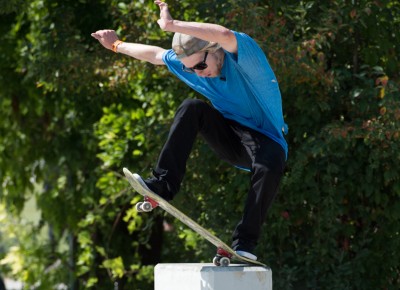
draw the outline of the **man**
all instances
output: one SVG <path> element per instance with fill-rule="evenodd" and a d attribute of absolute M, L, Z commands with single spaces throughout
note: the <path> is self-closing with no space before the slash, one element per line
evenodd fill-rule
<path fill-rule="evenodd" d="M 172 49 L 168 50 L 154 46 L 121 42 L 113 30 L 101 30 L 91 34 L 107 49 L 158 65 L 166 65 L 170 71 L 189 86 L 203 95 L 211 102 L 212 106 L 201 100 L 185 100 L 177 110 L 168 138 L 160 154 L 158 162 L 153 171 L 153 177 L 142 181 L 148 188 L 165 199 L 171 200 L 178 191 L 185 172 L 186 163 L 197 134 L 200 133 L 213 150 L 222 158 L 233 165 L 251 172 L 251 184 L 246 202 L 242 219 L 237 226 L 233 234 L 232 248 L 240 255 L 256 260 L 254 249 L 259 239 L 261 227 L 267 212 L 277 192 L 278 186 L 284 170 L 287 153 L 287 144 L 283 136 L 287 128 L 283 119 L 281 98 L 277 81 L 265 55 L 255 41 L 245 34 L 236 32 L 215 24 L 178 21 L 171 17 L 166 3 L 158 0 L 154 2 L 160 7 L 159 27 L 164 31 L 175 32 L 172 44 Z"/>

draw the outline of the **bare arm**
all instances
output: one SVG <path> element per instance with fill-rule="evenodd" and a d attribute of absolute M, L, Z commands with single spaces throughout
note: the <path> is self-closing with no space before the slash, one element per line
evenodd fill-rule
<path fill-rule="evenodd" d="M 233 32 L 227 28 L 220 25 L 207 23 L 189 22 L 174 20 L 171 16 L 168 9 L 168 5 L 166 3 L 159 0 L 156 0 L 155 3 L 159 6 L 160 10 L 160 19 L 157 21 L 163 31 L 177 32 L 190 35 L 208 41 L 215 42 L 219 43 L 224 49 L 232 53 L 237 53 L 237 41 L 235 36 Z"/>
<path fill-rule="evenodd" d="M 117 52 L 122 53 L 137 59 L 141 60 L 146 61 L 155 65 L 165 65 L 165 64 L 162 58 L 165 49 L 157 46 L 147 45 L 135 43 L 125 43 L 125 42 L 118 45 Z"/>
<path fill-rule="evenodd" d="M 162 58 L 162 56 L 165 51 L 162 47 L 147 45 L 135 43 L 131 43 L 121 42 L 117 47 L 117 52 L 125 54 L 134 58 L 140 60 L 146 61 L 156 65 L 164 65 Z M 112 50 L 112 46 L 118 39 L 118 37 L 114 30 L 100 30 L 90 35 L 95 38 L 107 49 Z"/>

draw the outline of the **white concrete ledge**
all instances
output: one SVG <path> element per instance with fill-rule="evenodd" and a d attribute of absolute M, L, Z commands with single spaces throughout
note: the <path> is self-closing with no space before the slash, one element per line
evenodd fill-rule
<path fill-rule="evenodd" d="M 191 264 L 158 264 L 155 268 L 155 286 L 154 290 L 229 290 L 272 290 L 272 273 L 271 269 L 257 266 L 248 266 L 232 264 L 228 267 L 217 267 L 212 264 L 196 263 Z"/>

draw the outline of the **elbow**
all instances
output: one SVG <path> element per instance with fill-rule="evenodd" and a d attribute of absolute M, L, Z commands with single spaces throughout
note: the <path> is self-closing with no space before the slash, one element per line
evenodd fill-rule
<path fill-rule="evenodd" d="M 219 43 L 229 43 L 233 41 L 231 40 L 235 40 L 235 36 L 233 32 L 229 29 L 224 27 L 221 32 L 221 41 L 220 39 Z"/>

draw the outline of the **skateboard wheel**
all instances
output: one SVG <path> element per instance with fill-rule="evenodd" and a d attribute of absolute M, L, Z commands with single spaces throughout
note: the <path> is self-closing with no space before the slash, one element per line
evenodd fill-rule
<path fill-rule="evenodd" d="M 220 257 L 216 256 L 213 258 L 213 264 L 216 266 L 220 266 L 221 265 L 219 259 L 220 261 Z"/>
<path fill-rule="evenodd" d="M 230 259 L 226 257 L 222 257 L 219 261 L 220 266 L 225 266 L 223 267 L 229 266 L 230 262 Z"/>
<path fill-rule="evenodd" d="M 147 212 L 153 211 L 152 210 L 153 208 L 150 202 L 143 202 L 140 207 L 142 211 Z"/>
<path fill-rule="evenodd" d="M 143 212 L 142 206 L 143 202 L 138 202 L 135 206 L 135 207 L 138 212 Z"/>

